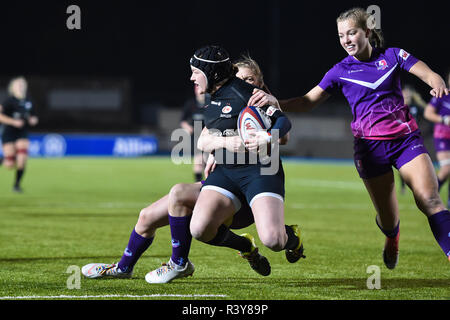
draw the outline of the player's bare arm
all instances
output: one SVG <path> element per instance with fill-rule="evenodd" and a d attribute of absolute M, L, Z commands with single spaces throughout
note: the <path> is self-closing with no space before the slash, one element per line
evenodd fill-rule
<path fill-rule="evenodd" d="M 281 106 L 285 112 L 306 112 L 310 111 L 328 99 L 331 96 L 327 92 L 318 86 L 313 87 L 306 95 L 299 97 L 292 98 L 284 100 L 279 100 Z"/>
<path fill-rule="evenodd" d="M 218 136 L 213 134 L 205 127 L 202 131 L 197 144 L 197 148 L 202 151 L 207 152 L 211 152 L 218 149 L 224 148 L 231 152 L 244 152 L 244 147 L 242 141 L 238 135 L 234 136 L 226 137 Z"/>
<path fill-rule="evenodd" d="M 449 95 L 449 90 L 446 86 L 445 82 L 440 75 L 436 73 L 429 68 L 427 64 L 422 61 L 418 61 L 417 63 L 412 66 L 409 72 L 417 77 L 426 83 L 431 87 L 430 94 L 435 97 L 442 98 L 443 95 Z"/>

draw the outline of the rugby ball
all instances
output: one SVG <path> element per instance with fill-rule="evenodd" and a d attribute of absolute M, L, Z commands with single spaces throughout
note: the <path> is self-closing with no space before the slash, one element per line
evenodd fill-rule
<path fill-rule="evenodd" d="M 271 120 L 261 108 L 253 106 L 248 106 L 241 110 L 238 119 L 237 127 L 238 129 L 238 133 L 242 140 L 243 141 L 249 137 L 248 132 L 254 130 L 258 131 L 263 130 L 265 131 L 271 127 Z"/>

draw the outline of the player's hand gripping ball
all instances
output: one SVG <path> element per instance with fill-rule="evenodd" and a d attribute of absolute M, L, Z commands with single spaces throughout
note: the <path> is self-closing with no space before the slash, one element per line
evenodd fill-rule
<path fill-rule="evenodd" d="M 241 111 L 238 120 L 237 126 L 239 135 L 245 144 L 245 141 L 255 137 L 256 134 L 260 138 L 264 135 L 269 143 L 270 141 L 270 135 L 266 132 L 271 126 L 271 120 L 261 108 L 252 106 L 248 106 Z"/>

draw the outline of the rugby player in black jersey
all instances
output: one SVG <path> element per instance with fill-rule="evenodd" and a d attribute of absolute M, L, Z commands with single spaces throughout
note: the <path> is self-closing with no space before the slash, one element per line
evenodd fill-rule
<path fill-rule="evenodd" d="M 82 274 L 89 278 L 131 278 L 134 266 L 140 257 L 149 247 L 152 243 L 157 229 L 169 224 L 168 213 L 178 216 L 190 216 L 201 189 L 201 183 L 193 183 L 187 184 L 181 183 L 172 187 L 169 194 L 141 210 L 138 221 L 131 234 L 126 248 L 120 262 L 111 264 L 99 263 L 92 263 L 83 267 Z M 237 76 L 254 85 L 261 88 L 265 87 L 261 70 L 255 61 L 248 57 L 243 57 L 236 64 L 239 70 Z M 225 146 L 230 151 L 243 151 L 243 145 L 239 136 L 220 137 L 208 134 L 208 131 L 203 131 L 202 138 L 204 145 L 214 149 L 218 146 Z M 162 283 L 169 282 L 174 279 L 187 276 L 193 273 L 193 264 L 185 264 L 190 268 L 180 268 L 170 261 L 159 269 L 159 275 L 153 282 Z M 236 229 L 241 229 L 253 223 L 253 217 L 248 214 L 247 206 L 243 198 L 243 208 L 236 213 L 229 228 Z M 215 158 L 210 156 L 205 172 L 206 178 L 215 165 Z M 269 104 L 278 106 L 278 101 L 272 95 L 267 96 Z M 190 251 L 190 233 L 189 239 L 183 243 L 183 250 Z M 287 135 L 280 139 L 280 144 L 285 144 L 287 140 Z M 252 251 L 256 248 L 253 242 Z M 181 247 L 173 248 L 174 252 Z M 256 262 L 248 260 L 251 264 Z"/>
<path fill-rule="evenodd" d="M 275 251 L 286 250 L 286 256 L 289 262 L 295 262 L 303 256 L 303 247 L 298 226 L 288 226 L 284 224 L 284 174 L 281 162 L 277 154 L 278 168 L 271 174 L 263 174 L 263 168 L 271 166 L 253 158 L 249 151 L 244 153 L 232 152 L 220 144 L 213 147 L 204 143 L 202 134 L 197 145 L 204 151 L 215 151 L 216 167 L 206 180 L 194 207 L 192 217 L 184 215 L 174 216 L 169 210 L 169 220 L 171 228 L 173 247 L 172 256 L 168 264 L 147 274 L 146 281 L 152 283 L 169 282 L 176 271 L 180 274 L 188 274 L 193 272 L 193 266 L 187 257 L 189 252 L 190 236 L 212 245 L 228 247 L 238 250 L 243 257 L 248 259 L 252 268 L 261 275 L 266 276 L 270 274 L 270 265 L 266 258 L 260 255 L 251 235 L 247 234 L 238 236 L 227 227 L 227 222 L 234 217 L 233 223 L 240 223 L 239 219 L 254 219 L 260 240 L 266 246 Z M 206 46 L 196 51 L 190 61 L 192 72 L 191 79 L 201 92 L 211 93 L 211 102 L 204 111 L 205 128 L 203 132 L 209 131 L 222 136 L 235 136 L 237 132 L 237 119 L 242 109 L 246 107 L 255 87 L 236 77 L 237 70 L 231 62 L 228 53 L 220 46 Z M 279 109 L 267 105 L 266 114 L 271 117 L 273 125 L 267 132 L 256 132 L 253 137 L 245 141 L 245 145 L 250 152 L 271 143 L 271 132 L 279 132 L 278 136 L 285 136 L 292 127 L 288 119 Z M 236 211 L 243 211 L 243 215 L 235 215 Z"/>
<path fill-rule="evenodd" d="M 28 156 L 29 141 L 28 136 L 30 127 L 37 125 L 38 121 L 32 102 L 27 99 L 27 80 L 23 77 L 16 77 L 11 80 L 8 86 L 9 97 L 0 106 L 0 122 L 4 124 L 4 129 L 2 133 L 3 161 L 3 165 L 9 169 L 16 169 L 16 174 L 14 182 L 13 191 L 21 193 L 22 189 L 20 185 L 25 169 Z"/>

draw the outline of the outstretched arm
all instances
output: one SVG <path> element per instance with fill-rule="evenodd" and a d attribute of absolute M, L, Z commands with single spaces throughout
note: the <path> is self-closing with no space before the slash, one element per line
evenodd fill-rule
<path fill-rule="evenodd" d="M 330 95 L 324 90 L 318 86 L 317 86 L 312 89 L 304 96 L 288 99 L 278 101 L 280 105 L 283 112 L 306 112 L 311 110 L 318 105 L 324 102 Z M 269 104 L 273 98 L 271 95 L 261 90 L 255 90 L 253 95 L 249 100 L 248 105 L 262 107 L 267 104 Z"/>
<path fill-rule="evenodd" d="M 278 100 L 281 106 L 285 112 L 306 112 L 310 111 L 322 103 L 330 97 L 330 94 L 329 94 L 319 86 L 315 86 L 314 88 L 309 91 L 306 95 L 289 99 L 283 100 Z"/>
<path fill-rule="evenodd" d="M 435 97 L 440 98 L 444 95 L 449 95 L 449 90 L 446 86 L 445 82 L 440 75 L 431 70 L 424 62 L 419 60 L 418 62 L 413 65 L 409 71 L 412 74 L 416 76 L 427 84 L 431 87 L 430 94 Z"/>

